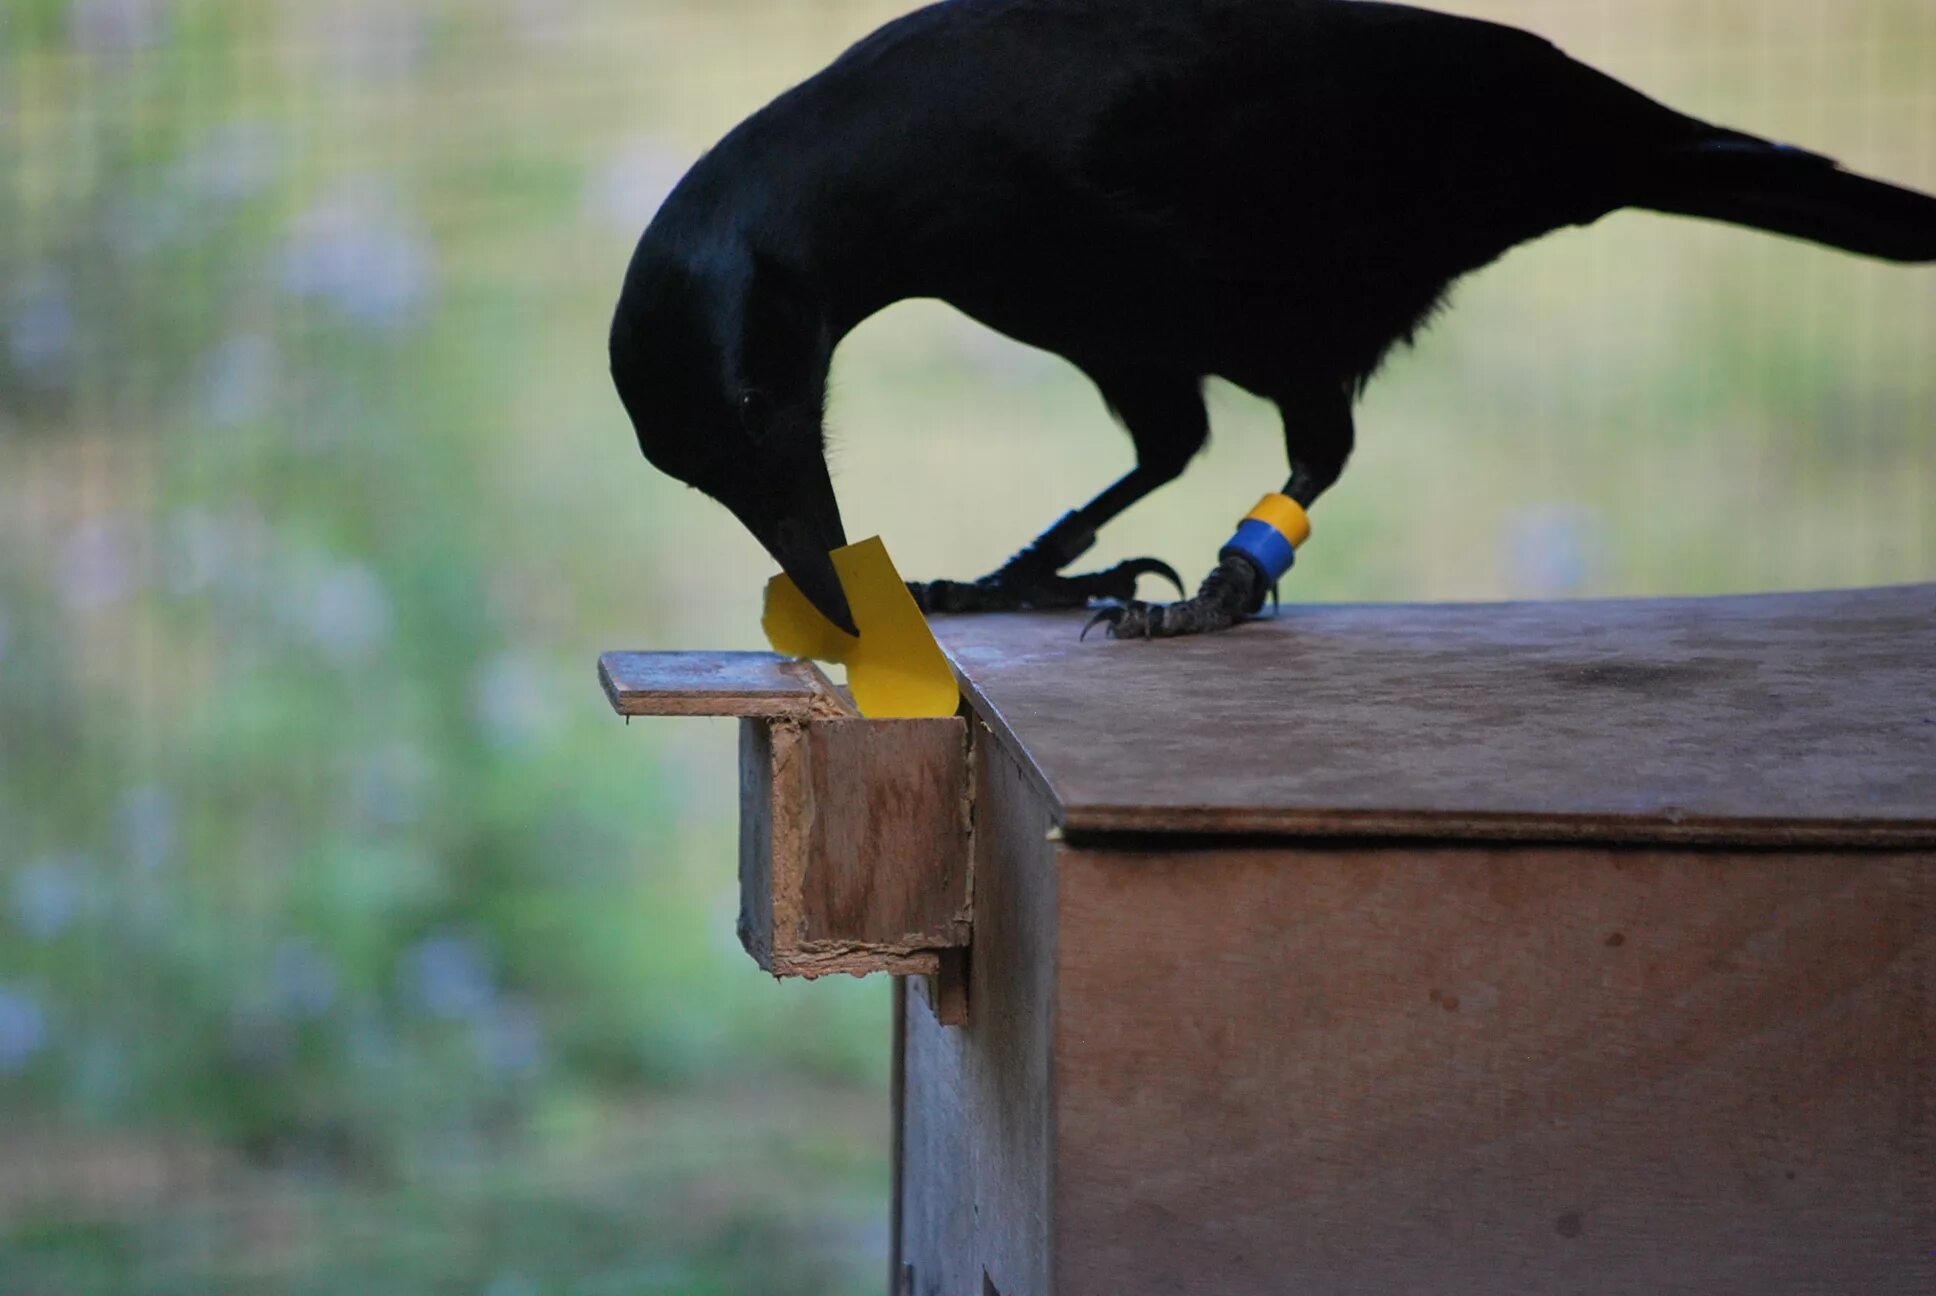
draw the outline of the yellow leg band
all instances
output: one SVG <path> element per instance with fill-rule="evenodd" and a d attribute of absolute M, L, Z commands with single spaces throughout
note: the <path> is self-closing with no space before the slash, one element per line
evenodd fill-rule
<path fill-rule="evenodd" d="M 1311 535 L 1311 525 L 1306 511 L 1297 501 L 1278 492 L 1264 497 L 1245 519 L 1263 521 L 1282 535 L 1295 547 L 1301 548 Z"/>

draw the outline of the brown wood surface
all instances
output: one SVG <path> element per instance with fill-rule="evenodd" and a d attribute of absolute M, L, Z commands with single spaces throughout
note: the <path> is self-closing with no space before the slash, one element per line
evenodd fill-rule
<path fill-rule="evenodd" d="M 1510 847 L 1061 851 L 1054 1054 L 1041 1073 L 1055 1084 L 1053 1239 L 1057 1296 L 1299 1296 L 1683 1293 L 1692 1296 L 1922 1296 L 1936 1290 L 1936 855 L 1742 852 Z M 930 1073 L 972 1075 L 984 1058 L 910 1057 L 909 1087 L 947 1087 Z M 1045 968 L 998 962 L 1006 976 L 1036 987 Z M 1004 1296 L 1038 1296 L 1049 1287 L 996 1280 Z"/>
<path fill-rule="evenodd" d="M 1936 844 L 1936 584 L 1891 589 L 1711 599 L 1418 606 L 1296 606 L 1223 635 L 1154 642 L 1077 641 L 1080 613 L 935 618 L 937 632 L 965 681 L 974 708 L 1022 756 L 1070 830 L 1565 839 L 1758 844 Z"/>
<path fill-rule="evenodd" d="M 902 996 L 903 1064 L 898 1253 L 908 1296 L 981 1296 L 989 1284 L 1004 1296 L 1037 1296 L 1048 1291 L 1050 1162 L 1055 1150 L 1049 1115 L 1052 1078 L 1049 1053 L 1053 1015 L 1056 878 L 1048 808 L 1021 768 L 982 731 L 974 746 L 978 793 L 975 844 L 975 925 L 965 1026 L 944 1025 L 915 994 Z"/>
<path fill-rule="evenodd" d="M 757 652 L 610 652 L 600 656 L 599 678 L 616 713 L 628 716 L 722 716 L 809 719 L 852 714 L 852 708 L 819 669 L 810 662 Z"/>
<path fill-rule="evenodd" d="M 812 811 L 807 829 L 801 942 L 855 943 L 904 950 L 966 945 L 969 934 L 969 811 L 964 724 L 959 718 L 896 721 L 836 720 L 806 725 L 806 788 Z"/>
<path fill-rule="evenodd" d="M 969 1019 L 968 949 L 964 946 L 939 951 L 940 967 L 934 975 L 910 978 L 920 1002 L 929 1009 L 939 1023 L 946 1026 L 965 1025 Z"/>
<path fill-rule="evenodd" d="M 939 951 L 969 941 L 970 869 L 964 723 L 952 717 L 932 721 L 742 719 L 740 835 L 741 943 L 758 964 L 776 976 L 936 972 Z"/>
<path fill-rule="evenodd" d="M 799 726 L 748 718 L 740 720 L 739 768 L 740 782 L 739 829 L 740 909 L 737 934 L 745 951 L 764 969 L 775 973 L 776 905 L 775 857 L 783 861 L 797 857 L 804 849 L 798 814 L 775 812 L 804 799 L 803 779 L 795 750 L 802 740 Z M 797 901 L 779 900 L 787 907 L 786 919 L 797 925 Z M 798 873 L 793 865 L 781 863 L 782 884 Z M 783 941 L 789 939 L 783 925 L 777 933 Z"/>

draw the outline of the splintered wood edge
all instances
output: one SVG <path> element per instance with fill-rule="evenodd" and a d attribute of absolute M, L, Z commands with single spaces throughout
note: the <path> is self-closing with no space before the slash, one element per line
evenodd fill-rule
<path fill-rule="evenodd" d="M 601 653 L 598 664 L 598 678 L 614 712 L 622 716 L 693 716 L 807 720 L 850 718 L 859 715 L 852 702 L 811 660 L 789 659 L 775 663 L 775 668 L 799 683 L 798 691 L 754 693 L 729 689 L 676 689 L 641 691 L 624 689 L 614 673 L 613 662 L 620 657 L 649 655 L 626 652 Z"/>
<path fill-rule="evenodd" d="M 812 979 L 835 975 L 865 976 L 878 973 L 900 976 L 930 976 L 938 974 L 941 964 L 941 953 L 934 950 L 919 950 L 903 953 L 892 953 L 868 946 L 838 946 L 818 942 L 812 947 L 776 951 L 770 962 L 762 961 L 761 966 L 775 977 L 793 977 Z"/>

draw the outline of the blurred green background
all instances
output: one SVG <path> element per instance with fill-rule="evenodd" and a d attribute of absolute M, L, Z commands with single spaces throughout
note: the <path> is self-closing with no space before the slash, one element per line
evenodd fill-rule
<path fill-rule="evenodd" d="M 605 375 L 604 329 L 631 243 L 686 164 L 738 119 L 904 5 L 845 0 L 0 0 L 0 1293 L 855 1293 L 881 1290 L 886 1246 L 888 986 L 769 982 L 733 940 L 734 729 L 725 721 L 619 725 L 595 687 L 593 659 L 604 648 L 758 647 L 758 590 L 771 565 L 721 510 L 648 471 Z M 1521 252 L 1462 291 L 1458 308 L 1372 390 L 1354 468 L 1318 511 L 1318 535 L 1287 594 L 1311 600 L 1682 593 L 1920 580 L 1936 576 L 1936 278 L 1734 231 L 1628 214 Z M 1127 444 L 1073 371 L 926 304 L 906 304 L 863 326 L 835 368 L 836 469 L 851 535 L 885 534 L 909 574 L 976 576 L 1128 464 Z M 1927 0 L 1504 0 L 1448 6 L 1524 24 L 1682 108 L 1838 155 L 1853 166 L 1936 191 L 1936 7 Z M 1284 466 L 1275 419 L 1247 396 L 1213 390 L 1217 437 L 1191 474 L 1104 535 L 1097 561 L 1152 551 L 1193 572 Z"/>

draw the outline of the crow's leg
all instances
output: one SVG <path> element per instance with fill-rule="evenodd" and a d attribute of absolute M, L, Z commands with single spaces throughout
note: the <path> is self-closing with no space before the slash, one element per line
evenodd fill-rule
<path fill-rule="evenodd" d="M 1097 380 L 1107 402 L 1129 430 L 1137 452 L 1138 466 L 1081 508 L 1068 513 L 994 573 L 972 582 L 942 580 L 908 585 L 918 604 L 927 612 L 969 612 L 1080 608 L 1094 599 L 1133 600 L 1139 576 L 1159 575 L 1183 591 L 1181 579 L 1169 565 L 1153 558 L 1132 559 L 1100 572 L 1068 576 L 1059 573 L 1094 545 L 1098 529 L 1152 492 L 1176 478 L 1207 437 L 1208 427 L 1197 379 L 1153 379 L 1142 374 L 1111 381 Z"/>
<path fill-rule="evenodd" d="M 972 582 L 944 580 L 910 583 L 909 587 L 923 611 L 952 613 L 1077 608 L 1086 606 L 1092 598 L 1134 599 L 1137 578 L 1148 573 L 1166 578 L 1182 592 L 1181 579 L 1171 566 L 1154 558 L 1132 559 L 1100 572 L 1066 576 L 1059 572 L 1093 546 L 1099 525 L 1169 480 L 1139 468 L 1126 475 L 1089 504 L 1062 517 L 994 573 Z"/>
<path fill-rule="evenodd" d="M 1088 628 L 1105 623 L 1112 638 L 1154 638 L 1201 634 L 1226 629 L 1258 613 L 1309 529 L 1302 515 L 1340 476 L 1356 440 L 1349 385 L 1326 383 L 1279 397 L 1283 418 L 1292 474 L 1281 492 L 1289 504 L 1268 496 L 1219 555 L 1219 562 L 1193 597 L 1167 605 L 1130 601 L 1100 610 Z M 1251 519 L 1269 517 L 1260 533 Z"/>

